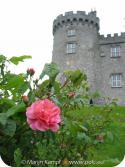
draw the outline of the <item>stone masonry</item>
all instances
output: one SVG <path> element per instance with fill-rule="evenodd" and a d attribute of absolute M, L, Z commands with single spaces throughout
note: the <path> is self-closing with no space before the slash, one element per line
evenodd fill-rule
<path fill-rule="evenodd" d="M 110 33 L 105 37 L 99 34 L 99 19 L 96 15 L 96 11 L 92 11 L 87 14 L 83 11 L 78 11 L 75 13 L 71 12 L 66 12 L 65 15 L 60 15 L 54 20 L 53 25 L 53 33 L 54 37 L 52 61 L 58 64 L 62 72 L 65 70 L 70 69 L 74 70 L 79 69 L 83 71 L 87 74 L 88 81 L 90 84 L 91 91 L 99 91 L 103 96 L 111 98 L 111 99 L 116 98 L 118 99 L 118 104 L 125 105 L 125 33 L 121 33 L 121 35 L 115 34 L 112 37 Z"/>

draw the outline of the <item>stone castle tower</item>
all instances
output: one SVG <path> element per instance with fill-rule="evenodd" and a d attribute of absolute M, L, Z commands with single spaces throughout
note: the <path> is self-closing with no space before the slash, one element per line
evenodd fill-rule
<path fill-rule="evenodd" d="M 62 72 L 67 69 L 79 69 L 86 72 L 91 90 L 96 91 L 102 92 L 103 96 L 107 96 L 111 98 L 118 98 L 119 104 L 124 105 L 125 103 L 125 33 L 121 33 L 121 35 L 115 34 L 112 37 L 109 33 L 106 38 L 105 36 L 99 34 L 99 19 L 96 15 L 96 11 L 92 11 L 87 14 L 83 11 L 78 11 L 76 13 L 70 12 L 66 12 L 65 15 L 60 15 L 54 20 L 53 25 L 54 44 L 53 45 L 53 54 L 52 61 L 58 64 Z"/>

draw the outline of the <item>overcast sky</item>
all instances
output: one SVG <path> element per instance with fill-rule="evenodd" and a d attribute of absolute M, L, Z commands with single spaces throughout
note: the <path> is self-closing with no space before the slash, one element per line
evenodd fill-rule
<path fill-rule="evenodd" d="M 25 71 L 28 67 L 32 67 L 40 73 L 41 69 L 42 71 L 43 66 L 46 62 L 50 62 L 52 57 L 53 38 L 52 31 L 52 25 L 53 21 L 59 14 L 63 14 L 67 11 L 77 11 L 77 10 L 89 12 L 93 9 L 97 10 L 97 15 L 100 19 L 100 34 L 116 33 L 125 32 L 125 4 L 124 0 L 0 0 L 0 53 L 8 57 L 13 56 L 30 55 L 34 58 L 29 61 L 29 60 L 18 68 L 18 71 Z"/>

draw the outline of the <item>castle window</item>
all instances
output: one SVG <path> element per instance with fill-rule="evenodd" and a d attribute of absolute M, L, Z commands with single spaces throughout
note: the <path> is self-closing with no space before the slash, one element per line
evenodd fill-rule
<path fill-rule="evenodd" d="M 84 20 L 81 18 L 79 18 L 79 21 L 82 22 Z"/>
<path fill-rule="evenodd" d="M 68 24 L 70 21 L 70 19 L 67 19 Z"/>
<path fill-rule="evenodd" d="M 76 34 L 76 33 L 75 29 L 69 29 L 67 32 L 67 36 L 75 36 Z"/>
<path fill-rule="evenodd" d="M 67 46 L 67 53 L 70 54 L 77 52 L 76 51 L 76 43 L 68 43 Z"/>
<path fill-rule="evenodd" d="M 66 22 L 63 20 L 62 23 L 63 24 Z"/>
<path fill-rule="evenodd" d="M 87 24 L 88 20 L 88 19 L 86 19 L 85 21 Z"/>
<path fill-rule="evenodd" d="M 93 24 L 95 22 L 92 21 L 89 23 Z"/>
<path fill-rule="evenodd" d="M 121 85 L 122 75 L 120 74 L 112 74 L 111 77 L 112 87 L 121 87 Z"/>
<path fill-rule="evenodd" d="M 76 22 L 78 20 L 75 18 L 73 18 L 73 21 Z"/>
<path fill-rule="evenodd" d="M 116 58 L 116 57 L 120 57 L 120 50 L 121 50 L 120 46 L 112 46 L 111 49 L 111 57 Z"/>

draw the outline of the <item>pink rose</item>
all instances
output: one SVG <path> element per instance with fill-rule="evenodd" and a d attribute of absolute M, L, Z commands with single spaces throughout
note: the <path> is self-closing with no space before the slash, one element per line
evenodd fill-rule
<path fill-rule="evenodd" d="M 28 106 L 26 110 L 27 121 L 30 126 L 31 129 L 36 130 L 45 131 L 50 129 L 52 132 L 56 132 L 58 130 L 59 126 L 58 124 L 61 122 L 60 115 L 60 108 L 55 105 L 54 103 L 47 99 L 43 99 L 45 100 L 38 100 L 33 103 L 32 104 L 29 108 Z"/>

